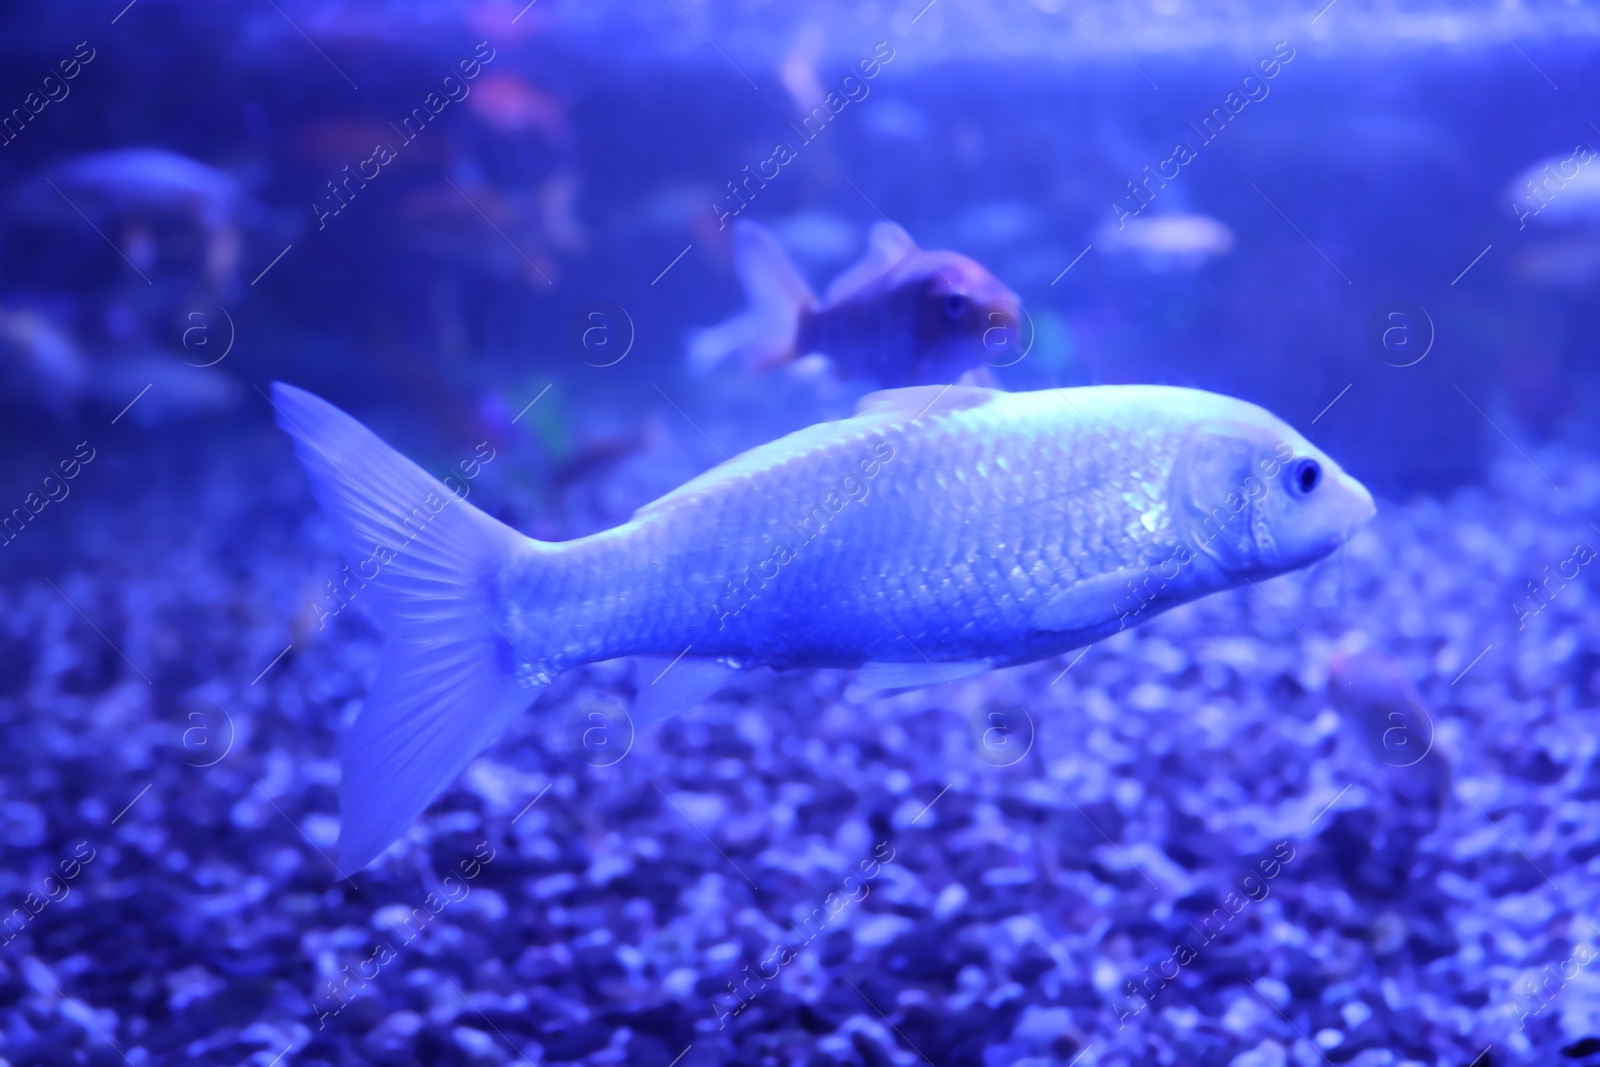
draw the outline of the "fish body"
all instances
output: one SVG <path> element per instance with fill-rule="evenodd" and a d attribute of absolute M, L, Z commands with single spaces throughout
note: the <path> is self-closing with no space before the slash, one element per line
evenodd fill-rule
<path fill-rule="evenodd" d="M 1196 390 L 1148 386 L 1110 386 L 1011 394 L 970 387 L 918 387 L 871 394 L 852 418 L 816 425 L 738 456 L 648 505 L 622 526 L 573 541 L 552 544 L 523 537 L 465 503 L 462 478 L 437 482 L 326 402 L 280 384 L 273 401 L 324 506 L 390 626 L 390 647 L 347 751 L 345 801 L 353 862 L 369 863 L 555 674 L 582 664 L 628 656 L 671 657 L 660 678 L 709 693 L 730 671 L 758 666 L 859 668 L 866 687 L 888 689 L 935 683 L 1080 647 L 1185 601 L 1309 564 L 1340 545 L 1375 512 L 1370 493 L 1291 428 L 1255 405 Z"/>
<path fill-rule="evenodd" d="M 735 264 L 751 305 L 746 313 L 695 336 L 690 343 L 690 367 L 703 372 L 730 355 L 740 355 L 759 370 L 781 365 L 813 352 L 826 355 L 842 377 L 866 379 L 888 387 L 953 382 L 967 370 L 1013 362 L 1019 332 L 1020 300 L 979 263 L 957 252 L 920 250 L 899 227 L 885 221 L 872 228 L 865 257 L 836 278 L 819 300 L 769 231 L 748 219 L 734 223 Z"/>
<path fill-rule="evenodd" d="M 1273 562 L 1240 555 L 1238 566 L 1195 550 L 1185 566 L 1175 562 L 1193 546 L 1192 503 L 1174 499 L 1174 490 L 1195 477 L 1195 419 L 1266 415 L 1213 393 L 1155 387 L 1110 387 L 1014 394 L 924 387 L 841 423 L 825 423 L 755 449 L 651 504 L 623 526 L 531 556 L 497 588 L 511 641 L 535 647 L 546 637 L 546 615 L 558 618 L 567 646 L 553 669 L 633 654 L 692 655 L 780 667 L 858 667 L 867 662 L 979 661 L 1006 666 L 1066 651 L 1115 631 L 1143 602 L 1130 586 L 1162 564 L 1175 578 L 1155 594 L 1162 608 L 1239 583 L 1238 572 L 1257 579 L 1308 562 L 1301 554 Z M 1061 627 L 1040 623 L 1052 604 L 1088 585 L 1104 591 Z M 1275 477 L 1288 458 L 1269 450 L 1262 457 Z M 1300 440 L 1287 426 L 1274 425 L 1275 443 Z M 562 574 L 562 594 L 550 600 L 551 572 Z M 1231 487 L 1218 485 L 1214 504 L 1221 506 Z M 1120 589 L 1105 579 L 1124 575 Z M 1081 418 L 1071 404 L 1095 413 Z"/>

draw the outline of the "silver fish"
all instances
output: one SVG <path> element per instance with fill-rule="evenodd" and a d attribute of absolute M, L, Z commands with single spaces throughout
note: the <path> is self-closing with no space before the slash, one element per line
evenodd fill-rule
<path fill-rule="evenodd" d="M 336 408 L 303 391 L 278 383 L 273 401 L 313 485 L 387 631 L 387 653 L 344 755 L 342 850 L 352 864 L 367 865 L 561 670 L 625 656 L 672 657 L 662 685 L 683 705 L 713 693 L 737 668 L 859 668 L 858 687 L 888 690 L 937 683 L 1078 648 L 1185 601 L 1307 565 L 1333 551 L 1376 513 L 1368 490 L 1282 421 L 1255 405 L 1202 391 L 1156 386 L 1111 386 L 1011 394 L 971 387 L 915 387 L 870 394 L 851 418 L 813 426 L 733 458 L 645 507 L 620 527 L 561 544 L 529 540 L 464 501 L 469 485 L 454 472 L 441 484 Z"/>
<path fill-rule="evenodd" d="M 884 221 L 873 226 L 864 258 L 838 276 L 818 300 L 768 229 L 744 218 L 734 223 L 734 261 L 751 307 L 744 314 L 695 335 L 690 342 L 689 369 L 702 373 L 729 356 L 740 355 L 756 369 L 770 369 L 814 352 L 827 356 L 841 377 L 865 379 L 887 387 L 956 381 L 965 371 L 1014 363 L 1019 339 L 1020 299 L 974 259 L 951 251 L 921 251 L 899 226 Z"/>

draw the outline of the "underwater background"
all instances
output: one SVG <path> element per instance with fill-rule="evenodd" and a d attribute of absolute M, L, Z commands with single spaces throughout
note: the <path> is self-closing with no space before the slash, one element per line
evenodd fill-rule
<path fill-rule="evenodd" d="M 732 0 L 176 3 L 68 1 L 0 12 L 0 1063 L 32 1064 L 894 1064 L 1463 1065 L 1600 1063 L 1600 758 L 1594 730 L 1600 675 L 1599 527 L 1600 7 L 1577 2 L 1055 0 L 768 3 Z M 475 504 L 531 536 L 560 540 L 604 529 L 728 455 L 850 409 L 875 383 L 850 373 L 685 366 L 692 335 L 744 306 L 730 239 L 735 218 L 760 221 L 816 287 L 861 257 L 873 224 L 893 219 L 922 246 L 970 255 L 1021 298 L 1024 322 L 984 371 L 1002 389 L 1150 382 L 1211 389 L 1261 404 L 1306 434 L 1378 495 L 1378 519 L 1317 567 L 1183 606 L 1071 656 L 863 704 L 844 700 L 848 671 L 755 675 L 659 728 L 635 727 L 629 672 L 603 663 L 563 675 L 370 870 L 338 868 L 338 740 L 362 705 L 382 641 L 366 603 L 335 588 L 343 562 L 265 394 L 276 379 L 325 395 L 431 470 L 479 460 Z"/>

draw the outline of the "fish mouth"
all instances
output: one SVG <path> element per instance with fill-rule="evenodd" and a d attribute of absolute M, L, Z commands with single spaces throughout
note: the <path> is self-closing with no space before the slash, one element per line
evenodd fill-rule
<path fill-rule="evenodd" d="M 1377 512 L 1376 502 L 1370 491 L 1361 482 L 1346 476 L 1346 488 L 1350 496 L 1350 518 L 1341 532 L 1340 543 L 1349 539 L 1376 516 Z"/>

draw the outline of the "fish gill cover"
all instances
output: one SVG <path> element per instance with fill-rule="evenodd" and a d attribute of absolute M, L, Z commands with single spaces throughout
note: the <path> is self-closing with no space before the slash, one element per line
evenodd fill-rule
<path fill-rule="evenodd" d="M 0 1064 L 561 1064 L 1387 1065 L 1600 1063 L 1597 897 L 1600 483 L 1595 311 L 1600 275 L 1600 13 L 1585 3 L 925 1 L 785 4 L 701 0 L 195 4 L 73 0 L 0 12 Z"/>

